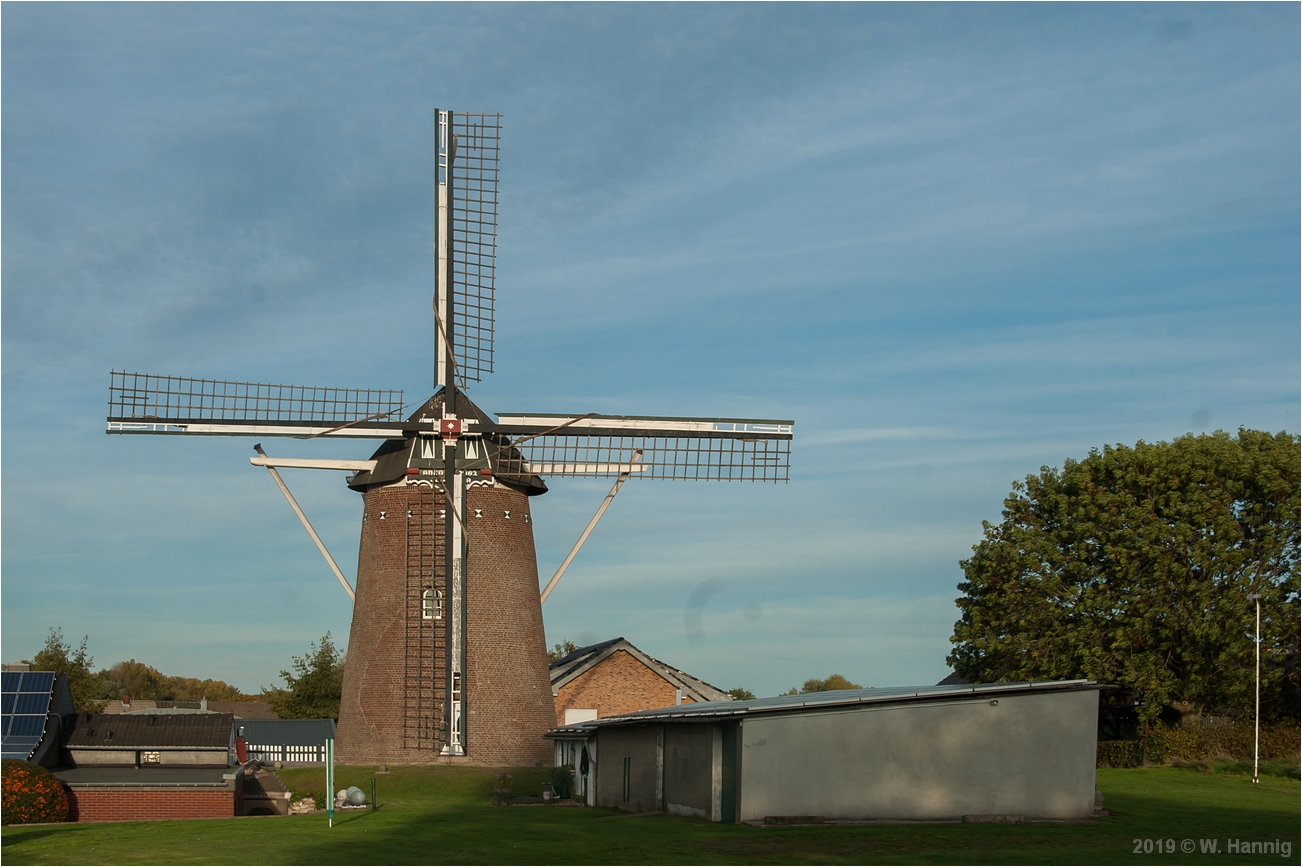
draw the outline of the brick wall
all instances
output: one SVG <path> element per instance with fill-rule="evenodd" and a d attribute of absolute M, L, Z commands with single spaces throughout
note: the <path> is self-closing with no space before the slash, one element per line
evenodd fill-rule
<path fill-rule="evenodd" d="M 447 621 L 421 620 L 419 593 L 409 592 L 409 556 L 420 552 L 409 550 L 409 535 L 427 535 L 433 547 L 435 530 L 441 547 L 442 524 L 437 515 L 442 501 L 430 487 L 400 484 L 370 489 L 365 493 L 355 600 L 346 660 L 336 745 L 339 761 L 353 763 L 416 763 L 435 760 L 441 745 L 438 728 L 442 709 L 445 678 L 443 628 Z M 448 596 L 442 574 L 441 556 L 430 556 L 423 581 Z M 409 648 L 409 627 L 417 630 L 419 646 Z"/>
<path fill-rule="evenodd" d="M 556 718 L 563 723 L 566 708 L 595 708 L 601 718 L 642 710 L 674 706 L 676 686 L 624 650 L 617 650 L 608 657 L 560 688 L 554 700 Z M 683 696 L 683 703 L 690 703 L 693 699 Z"/>
<path fill-rule="evenodd" d="M 131 820 L 153 820 L 199 818 L 229 818 L 236 814 L 236 794 L 232 789 L 209 790 L 74 790 L 69 791 L 71 808 L 69 820 L 85 822 Z"/>
<path fill-rule="evenodd" d="M 467 750 L 473 761 L 493 765 L 551 764 L 552 744 L 541 736 L 556 723 L 551 691 L 529 500 L 525 494 L 502 486 L 490 488 L 471 488 L 468 493 L 468 650 L 467 673 L 468 693 Z"/>
<path fill-rule="evenodd" d="M 419 763 L 436 761 L 445 736 L 443 729 L 446 654 L 443 630 L 449 619 L 421 622 L 419 593 L 411 584 L 413 561 L 425 537 L 436 540 L 426 583 L 442 592 L 445 606 L 452 600 L 443 577 L 441 495 L 428 486 L 399 483 L 366 491 L 355 602 L 345 671 L 337 739 L 339 761 L 353 763 Z M 546 656 L 529 501 L 524 493 L 498 485 L 467 490 L 467 606 L 466 735 L 468 756 L 471 762 L 490 765 L 516 765 L 551 761 L 551 745 L 541 736 L 555 721 Z M 418 642 L 413 641 L 413 623 L 423 631 Z"/>

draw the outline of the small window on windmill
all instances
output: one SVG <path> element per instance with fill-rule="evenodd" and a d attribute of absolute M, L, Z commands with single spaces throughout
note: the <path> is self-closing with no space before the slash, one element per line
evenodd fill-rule
<path fill-rule="evenodd" d="M 423 594 L 422 599 L 422 618 L 426 620 L 438 620 L 442 619 L 442 595 L 439 591 L 432 589 L 426 589 Z"/>

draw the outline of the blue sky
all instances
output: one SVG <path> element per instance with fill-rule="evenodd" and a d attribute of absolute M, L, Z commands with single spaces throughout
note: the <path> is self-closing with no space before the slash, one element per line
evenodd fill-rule
<path fill-rule="evenodd" d="M 790 485 L 629 482 L 544 608 L 549 642 L 623 637 L 710 682 L 771 694 L 832 671 L 873 686 L 931 683 L 945 675 L 960 565 L 1016 479 L 1102 445 L 1237 427 L 1299 431 L 1299 9 L 1296 4 L 1162 5 L 257 5 L 4 4 L 2 18 L 2 642 L 5 661 L 32 655 L 51 625 L 89 641 L 98 665 L 133 657 L 173 674 L 221 678 L 255 691 L 326 630 L 348 635 L 349 603 L 243 438 L 107 437 L 103 431 L 109 369 L 348 387 L 403 388 L 412 401 L 430 390 L 432 109 L 504 113 L 496 373 L 470 393 L 485 410 L 795 418 Z M 285 471 L 286 479 L 351 579 L 362 503 L 337 474 Z M 559 479 L 532 507 L 541 575 L 551 575 L 610 483 Z M 268 441 L 271 455 L 367 457 L 370 443 Z"/>

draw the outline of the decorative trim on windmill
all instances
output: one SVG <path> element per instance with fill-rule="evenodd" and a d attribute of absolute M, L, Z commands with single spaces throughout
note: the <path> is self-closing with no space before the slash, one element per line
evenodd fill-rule
<path fill-rule="evenodd" d="M 252 465 L 266 467 L 354 603 L 339 724 L 339 754 L 347 761 L 427 762 L 443 757 L 493 764 L 522 764 L 551 756 L 542 734 L 555 723 L 540 608 L 625 481 L 636 479 L 787 482 L 793 422 L 776 420 L 522 413 L 486 414 L 470 401 L 464 390 L 493 371 L 500 115 L 435 111 L 435 144 L 433 333 L 435 394 L 406 417 L 402 391 L 320 388 L 111 372 L 108 434 L 215 435 L 295 438 L 350 437 L 384 441 L 368 460 L 271 458 L 258 443 Z M 347 470 L 349 487 L 364 494 L 364 510 L 356 583 L 351 587 L 277 472 L 277 468 Z M 616 482 L 546 587 L 540 594 L 528 498 L 547 492 L 543 477 L 613 477 Z"/>

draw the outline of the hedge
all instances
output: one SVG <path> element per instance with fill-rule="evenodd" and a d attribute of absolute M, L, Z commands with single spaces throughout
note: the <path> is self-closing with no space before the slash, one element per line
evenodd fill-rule
<path fill-rule="evenodd" d="M 1135 741 L 1100 741 L 1097 745 L 1097 766 L 1103 768 L 1122 768 L 1176 761 L 1198 761 L 1206 759 L 1250 760 L 1253 756 L 1254 732 L 1252 721 L 1241 719 L 1230 725 L 1207 728 L 1174 728 L 1153 730 Z M 1290 759 L 1299 756 L 1299 742 L 1302 732 L 1297 724 L 1264 724 L 1261 729 L 1260 756 L 1264 759 Z"/>
<path fill-rule="evenodd" d="M 2 808 L 0 820 L 4 825 L 65 822 L 69 812 L 69 801 L 67 793 L 60 782 L 44 768 L 28 762 L 14 759 L 4 759 L 2 765 Z"/>

